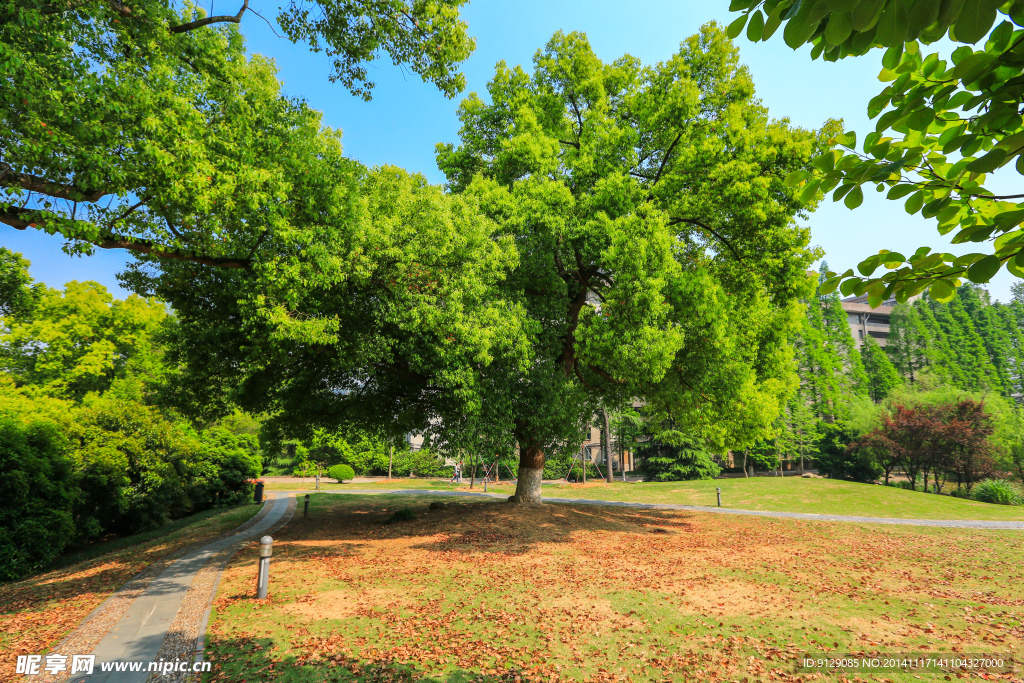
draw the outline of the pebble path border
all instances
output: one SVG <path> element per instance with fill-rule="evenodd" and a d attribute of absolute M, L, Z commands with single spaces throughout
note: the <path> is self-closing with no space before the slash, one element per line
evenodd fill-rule
<path fill-rule="evenodd" d="M 168 632 L 156 658 L 166 660 L 175 659 L 182 660 L 192 658 L 196 661 L 201 661 L 207 623 L 213 598 L 223 570 L 232 557 L 247 544 L 255 542 L 248 538 L 212 556 L 197 573 Z M 188 672 L 178 672 L 162 675 L 154 672 L 149 677 L 148 682 L 183 683 L 199 679 L 199 675 Z M 281 519 L 264 533 L 270 536 L 290 521 L 296 506 L 296 496 L 289 496 L 288 506 Z"/>
<path fill-rule="evenodd" d="M 80 625 L 46 654 L 61 654 L 67 656 L 69 662 L 72 655 L 92 652 L 96 646 L 125 613 L 135 599 L 142 595 L 153 579 L 162 573 L 174 561 L 210 543 L 245 531 L 258 523 L 269 513 L 272 503 L 268 499 L 254 516 L 241 525 L 215 537 L 201 540 L 184 547 L 146 567 L 89 613 Z M 35 683 L 57 683 L 71 679 L 69 673 L 49 674 L 43 672 L 39 675 L 24 678 Z"/>

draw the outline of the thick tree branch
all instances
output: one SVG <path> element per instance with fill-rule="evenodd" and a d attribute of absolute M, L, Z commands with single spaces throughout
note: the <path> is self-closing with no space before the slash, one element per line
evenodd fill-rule
<path fill-rule="evenodd" d="M 232 16 L 228 15 L 220 15 L 207 17 L 183 24 L 175 26 L 169 27 L 170 33 L 183 33 L 215 23 L 240 23 L 245 12 L 248 8 L 249 0 L 244 0 L 241 8 L 236 15 Z"/>
<path fill-rule="evenodd" d="M 584 387 L 589 390 L 594 390 L 595 388 L 587 383 L 581 372 L 580 372 L 578 360 L 574 359 L 573 365 L 573 369 L 576 376 Z"/>
<path fill-rule="evenodd" d="M 38 223 L 32 220 L 36 214 L 33 210 L 14 207 L 10 207 L 6 209 L 0 209 L 0 221 L 18 230 L 24 230 L 30 227 L 35 227 Z"/>
<path fill-rule="evenodd" d="M 124 249 L 153 256 L 164 259 L 177 260 L 229 269 L 240 269 L 247 270 L 251 268 L 251 262 L 246 259 L 242 259 L 231 257 L 212 257 L 168 251 L 148 240 L 138 240 L 134 241 L 117 237 L 108 239 L 90 242 L 101 249 Z"/>
<path fill-rule="evenodd" d="M 588 364 L 588 368 L 603 378 L 607 381 L 613 384 L 625 384 L 625 381 L 616 379 L 608 373 L 600 368 L 590 364 Z"/>
<path fill-rule="evenodd" d="M 677 225 L 683 223 L 694 225 L 703 229 L 709 232 L 728 247 L 735 256 L 738 261 L 743 261 L 742 257 L 729 240 L 709 226 L 700 221 L 695 219 L 679 218 L 674 218 L 669 221 L 669 225 Z"/>
<path fill-rule="evenodd" d="M 180 252 L 170 251 L 150 240 L 133 240 L 117 235 L 95 240 L 83 240 L 98 248 L 107 249 L 123 249 L 164 259 L 177 260 L 229 269 L 251 269 L 251 262 L 247 259 L 241 259 L 233 257 L 213 257 Z M 43 229 L 48 224 L 44 213 L 36 210 L 14 207 L 0 210 L 0 222 L 19 230 L 24 230 L 30 227 Z"/>
<path fill-rule="evenodd" d="M 680 141 L 684 133 L 681 131 L 669 147 L 662 159 L 657 172 L 651 184 L 652 188 L 660 180 L 668 160 L 677 145 Z"/>
<path fill-rule="evenodd" d="M 85 191 L 71 185 L 67 185 L 51 181 L 41 177 L 17 172 L 8 164 L 0 161 L 0 187 L 14 187 L 43 194 L 54 198 L 88 202 L 96 202 L 108 193 L 102 190 L 94 191 Z"/>
<path fill-rule="evenodd" d="M 572 371 L 576 359 L 575 354 L 575 331 L 578 326 L 580 313 L 587 301 L 587 294 L 590 288 L 589 280 L 578 290 L 571 301 L 567 312 L 568 322 L 567 330 L 563 338 L 563 347 L 559 359 L 564 375 L 568 377 Z"/>

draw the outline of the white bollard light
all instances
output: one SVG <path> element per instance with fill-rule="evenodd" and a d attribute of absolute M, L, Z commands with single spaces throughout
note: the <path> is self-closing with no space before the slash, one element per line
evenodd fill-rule
<path fill-rule="evenodd" d="M 257 593 L 257 599 L 267 599 L 269 577 L 269 565 L 272 552 L 272 545 L 273 539 L 268 535 L 261 538 L 260 542 Z"/>

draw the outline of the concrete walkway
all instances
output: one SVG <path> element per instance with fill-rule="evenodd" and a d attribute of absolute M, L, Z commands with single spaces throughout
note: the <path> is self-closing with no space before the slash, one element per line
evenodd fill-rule
<path fill-rule="evenodd" d="M 196 576 L 212 557 L 234 545 L 261 535 L 280 521 L 288 508 L 290 494 L 280 493 L 265 504 L 271 506 L 266 515 L 254 525 L 240 532 L 210 543 L 185 555 L 173 562 L 151 582 L 95 647 L 92 653 L 96 658 L 94 673 L 85 679 L 90 683 L 143 683 L 150 675 L 147 671 L 135 672 L 101 672 L 101 662 L 146 662 L 156 661 L 164 641 Z"/>
<path fill-rule="evenodd" d="M 662 510 L 680 510 L 696 512 L 797 519 L 812 521 L 824 521 L 954 528 L 1000 530 L 1024 530 L 1024 521 L 948 520 L 886 518 L 770 511 L 756 511 L 714 507 L 673 504 L 660 504 L 583 499 L 544 497 L 544 503 L 565 503 Z M 506 500 L 509 494 L 421 489 L 394 489 L 374 491 L 361 490 L 347 491 L 335 489 L 321 492 L 332 494 L 365 495 L 392 494 L 414 494 L 472 496 Z M 300 495 L 317 491 L 299 491 L 293 493 Z"/>

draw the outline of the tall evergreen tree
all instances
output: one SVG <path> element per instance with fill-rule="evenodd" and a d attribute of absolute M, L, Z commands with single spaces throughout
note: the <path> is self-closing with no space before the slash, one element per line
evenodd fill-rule
<path fill-rule="evenodd" d="M 999 314 L 1000 323 L 1005 331 L 1009 342 L 1009 348 L 1006 364 L 1007 388 L 1009 396 L 1019 396 L 1024 395 L 1024 302 L 1015 300 L 1008 304 L 995 306 Z"/>
<path fill-rule="evenodd" d="M 928 348 L 931 341 L 928 328 L 923 323 L 919 308 L 916 304 L 900 303 L 895 306 L 890 321 L 890 332 L 886 349 L 899 374 L 913 386 L 919 379 L 920 371 L 929 366 Z"/>
<path fill-rule="evenodd" d="M 805 316 L 799 331 L 792 341 L 800 379 L 800 386 L 797 394 L 803 402 L 810 406 L 811 410 L 827 422 L 833 422 L 840 417 L 848 395 L 865 391 L 866 379 L 860 358 L 838 295 L 832 294 L 827 296 L 816 296 L 806 303 Z M 821 273 L 827 272 L 827 264 L 823 263 Z"/>
<path fill-rule="evenodd" d="M 991 388 L 1006 396 L 1010 393 L 1009 360 L 1011 345 L 1009 335 L 1001 322 L 998 308 L 991 304 L 989 293 L 984 289 L 976 285 L 965 285 L 958 290 L 957 298 L 961 303 L 985 349 L 985 353 L 991 366 L 987 379 Z"/>
<path fill-rule="evenodd" d="M 960 297 L 956 297 L 947 304 L 942 304 L 929 299 L 928 306 L 932 309 L 938 328 L 938 333 L 944 336 L 946 349 L 945 358 L 952 384 L 960 388 L 967 389 L 991 388 L 1001 390 L 997 372 L 989 357 L 986 347 Z"/>
<path fill-rule="evenodd" d="M 864 340 L 861 352 L 863 362 L 868 379 L 868 393 L 872 400 L 879 403 L 887 397 L 891 391 L 901 383 L 899 374 L 885 352 L 873 338 L 869 337 Z"/>

